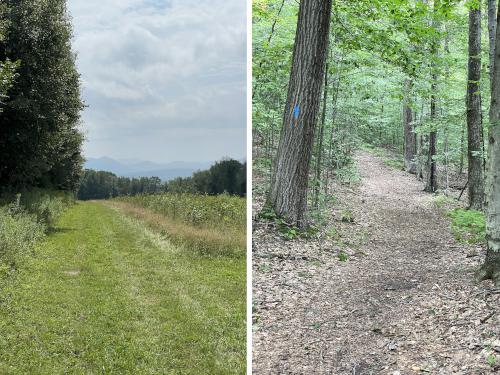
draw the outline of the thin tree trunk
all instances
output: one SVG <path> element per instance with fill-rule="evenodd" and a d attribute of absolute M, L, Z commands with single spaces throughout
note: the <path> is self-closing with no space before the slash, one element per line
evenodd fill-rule
<path fill-rule="evenodd" d="M 423 160 L 424 138 L 422 134 L 418 134 L 417 137 L 417 177 L 419 180 L 423 180 L 423 164 L 424 164 Z M 422 107 L 420 113 L 420 118 L 419 123 L 422 124 L 423 117 L 424 113 L 424 104 L 422 100 Z"/>
<path fill-rule="evenodd" d="M 500 281 L 500 26 L 497 24 L 500 18 L 497 14 L 496 32 L 495 37 L 495 48 L 493 68 L 491 99 L 489 118 L 490 124 L 488 138 L 488 170 L 486 190 L 487 199 L 486 220 L 486 228 L 487 250 L 485 261 L 480 272 L 481 279 L 493 279 L 497 285 Z"/>
<path fill-rule="evenodd" d="M 445 175 L 446 179 L 445 184 L 445 194 L 448 195 L 449 185 L 449 156 L 448 158 L 449 152 L 449 137 L 448 132 L 449 134 L 448 126 L 446 126 L 444 130 L 445 134 L 444 135 L 444 155 Z"/>
<path fill-rule="evenodd" d="M 277 22 L 278 21 L 282 11 L 285 4 L 285 0 L 282 0 L 282 2 L 272 24 L 271 29 L 267 42 L 268 48 L 271 44 L 271 42 L 274 35 Z M 257 91 L 258 91 L 259 86 L 260 85 L 256 84 L 252 91 L 252 99 L 254 99 Z M 263 61 L 259 61 L 259 68 L 261 68 L 263 64 Z"/>
<path fill-rule="evenodd" d="M 326 114 L 326 110 L 328 95 L 328 68 L 329 66 L 327 61 L 326 65 L 324 83 L 323 109 L 322 110 L 321 123 L 317 153 L 316 162 L 315 182 L 314 203 L 314 207 L 318 207 L 319 203 L 320 182 L 321 174 L 321 167 L 323 148 L 323 141 L 325 124 Z"/>
<path fill-rule="evenodd" d="M 458 173 L 460 176 L 463 172 L 464 163 L 465 145 L 465 132 L 466 126 L 464 125 L 463 124 L 461 132 L 460 149 L 460 156 L 459 169 Z"/>
<path fill-rule="evenodd" d="M 436 166 L 436 162 L 435 157 L 436 153 L 437 133 L 434 122 L 432 125 L 432 129 L 429 134 L 429 145 L 427 165 L 428 171 L 426 181 L 426 185 L 424 189 L 427 192 L 435 192 L 437 189 Z M 436 117 L 437 107 L 437 102 L 435 94 L 437 87 L 436 80 L 437 82 L 437 76 L 433 73 L 432 78 L 433 82 L 431 86 L 432 95 L 431 96 L 431 105 L 430 112 L 431 120 L 435 121 Z"/>
<path fill-rule="evenodd" d="M 437 100 L 436 96 L 437 88 L 437 68 L 434 63 L 431 63 L 431 93 L 430 114 L 432 123 L 432 127 L 429 135 L 429 139 L 428 162 L 427 160 L 428 170 L 426 184 L 424 190 L 427 192 L 435 192 L 437 189 L 436 162 L 435 157 L 436 153 L 437 133 L 435 122 L 437 115 Z M 431 45 L 431 54 L 434 58 L 438 56 L 438 40 L 434 39 Z M 434 11 L 435 13 L 438 6 L 438 1 L 434 1 Z M 433 20 L 433 27 L 439 32 L 439 27 Z"/>
<path fill-rule="evenodd" d="M 285 4 L 285 0 L 282 0 L 282 1 L 276 16 L 273 21 L 270 34 L 268 38 L 268 45 L 270 45 L 272 38 L 274 35 L 277 22 L 280 16 L 282 11 Z"/>
<path fill-rule="evenodd" d="M 416 135 L 413 128 L 413 113 L 410 102 L 412 83 L 411 79 L 407 79 L 405 82 L 405 88 L 406 96 L 403 105 L 403 113 L 404 135 L 404 154 L 405 168 L 409 173 L 416 174 L 415 155 L 416 157 Z"/>
<path fill-rule="evenodd" d="M 478 9 L 469 9 L 469 49 L 468 72 L 467 97 L 467 107 L 468 161 L 468 184 L 469 206 L 471 209 L 481 210 L 483 206 L 484 194 L 483 162 L 482 151 L 482 145 L 483 143 L 481 133 L 482 126 L 480 82 L 481 76 L 481 12 L 479 6 Z"/>
<path fill-rule="evenodd" d="M 492 83 L 493 79 L 494 58 L 495 46 L 496 22 L 496 0 L 487 0 L 488 16 L 488 23 L 489 45 L 489 63 L 490 83 Z"/>
<path fill-rule="evenodd" d="M 277 214 L 282 217 L 288 222 L 302 228 L 306 226 L 307 198 L 309 170 L 316 123 L 319 107 L 327 54 L 332 0 L 302 0 L 300 4 L 292 65 L 280 139 L 273 174 L 269 198 L 269 203 Z"/>
<path fill-rule="evenodd" d="M 330 179 L 330 169 L 333 169 L 333 137 L 336 130 L 336 126 L 337 104 L 339 89 L 340 88 L 341 76 L 340 69 L 343 56 L 341 56 L 340 60 L 337 64 L 337 73 L 335 81 L 333 83 L 332 104 L 331 127 L 329 142 L 328 161 L 329 167 L 327 171 L 327 174 L 325 188 L 325 194 L 328 194 L 328 186 Z"/>

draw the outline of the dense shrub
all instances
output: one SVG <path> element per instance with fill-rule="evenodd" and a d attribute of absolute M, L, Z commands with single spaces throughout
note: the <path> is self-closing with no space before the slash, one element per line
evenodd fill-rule
<path fill-rule="evenodd" d="M 41 190 L 34 190 L 16 194 L 6 194 L 1 198 L 0 213 L 0 279 L 14 270 L 15 270 L 24 257 L 34 250 L 35 245 L 54 224 L 55 220 L 60 216 L 64 209 L 74 201 L 73 193 Z"/>
<path fill-rule="evenodd" d="M 28 213 L 23 210 L 19 210 L 13 206 L 9 207 L 0 207 L 0 278 L 17 267 L 17 263 L 33 250 L 35 243 L 43 237 L 45 228 L 44 224 L 36 220 L 36 216 Z"/>

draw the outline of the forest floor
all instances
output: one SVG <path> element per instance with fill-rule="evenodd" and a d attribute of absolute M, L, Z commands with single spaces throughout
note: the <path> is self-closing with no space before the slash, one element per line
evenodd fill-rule
<path fill-rule="evenodd" d="M 335 184 L 333 190 L 338 202 L 331 216 L 329 234 L 313 239 L 285 240 L 272 224 L 256 217 L 263 204 L 263 194 L 254 194 L 253 272 L 254 310 L 253 366 L 254 374 L 430 374 L 489 374 L 500 370 L 500 295 L 489 281 L 478 283 L 474 281 L 474 272 L 483 259 L 484 249 L 479 245 L 471 245 L 457 242 L 450 231 L 450 220 L 443 209 L 436 204 L 436 196 L 422 192 L 424 186 L 414 176 L 385 165 L 383 159 L 361 150 L 356 156 L 357 167 L 362 180 L 355 186 Z M 263 183 L 258 177 L 253 184 L 259 189 Z M 347 258 L 338 255 L 342 251 Z"/>
<path fill-rule="evenodd" d="M 245 261 L 241 259 L 226 257 L 204 257 L 188 249 L 170 243 L 164 236 L 148 227 L 143 221 L 128 216 L 110 202 L 80 202 L 68 209 L 58 222 L 55 229 L 38 247 L 34 255 L 20 268 L 17 276 L 6 284 L 0 285 L 0 374 L 7 374 L 201 374 L 239 374 L 244 372 L 246 362 L 245 317 Z"/>

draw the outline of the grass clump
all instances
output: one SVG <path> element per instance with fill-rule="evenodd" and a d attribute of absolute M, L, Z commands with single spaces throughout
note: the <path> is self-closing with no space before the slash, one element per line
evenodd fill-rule
<path fill-rule="evenodd" d="M 456 240 L 472 244 L 486 241 L 485 240 L 485 230 L 486 232 L 485 216 L 483 212 L 475 210 L 456 209 L 449 212 L 448 216 L 452 218 L 451 228 Z"/>
<path fill-rule="evenodd" d="M 342 251 L 340 251 L 337 255 L 337 256 L 339 260 L 339 261 L 344 262 L 348 261 L 349 257 L 349 256 L 346 252 Z"/>

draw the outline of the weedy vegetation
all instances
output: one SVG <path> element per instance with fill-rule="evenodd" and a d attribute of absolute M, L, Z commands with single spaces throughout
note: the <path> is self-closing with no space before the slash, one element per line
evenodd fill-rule
<path fill-rule="evenodd" d="M 480 243 L 485 241 L 485 229 L 486 231 L 485 216 L 482 211 L 472 210 L 456 209 L 448 212 L 448 216 L 452 218 L 452 222 L 451 226 L 453 234 L 458 241 L 469 243 L 471 244 L 476 243 Z"/>
<path fill-rule="evenodd" d="M 0 280 L 14 273 L 27 256 L 33 253 L 36 245 L 46 234 L 52 230 L 54 224 L 66 207 L 74 203 L 73 194 L 65 192 L 44 190 L 39 189 L 15 194 L 4 194 L 0 200 Z"/>
<path fill-rule="evenodd" d="M 246 241 L 246 199 L 225 194 L 214 196 L 205 195 L 164 193 L 155 195 L 142 195 L 131 197 L 119 197 L 112 201 L 130 214 L 141 217 L 152 226 L 163 232 L 169 239 L 178 244 L 185 244 L 189 248 L 197 251 L 205 255 L 230 255 L 240 257 L 245 257 Z"/>

